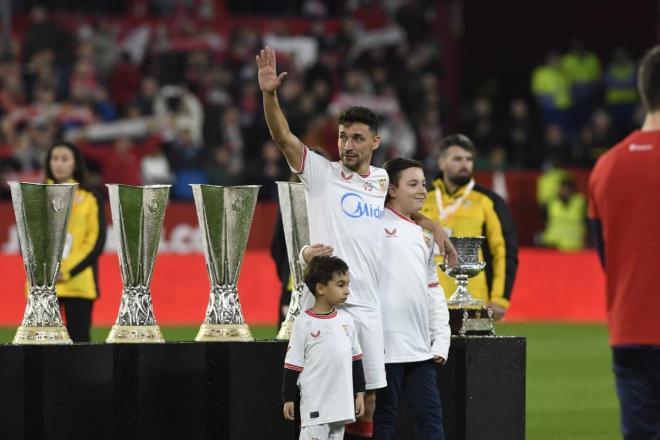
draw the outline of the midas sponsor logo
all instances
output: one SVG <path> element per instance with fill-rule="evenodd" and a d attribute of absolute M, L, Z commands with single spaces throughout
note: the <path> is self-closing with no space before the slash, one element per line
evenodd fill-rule
<path fill-rule="evenodd" d="M 350 192 L 343 195 L 341 199 L 341 209 L 346 215 L 352 218 L 370 217 L 375 218 L 382 218 L 383 214 L 383 210 L 382 206 L 372 204 L 367 202 L 357 193 Z"/>

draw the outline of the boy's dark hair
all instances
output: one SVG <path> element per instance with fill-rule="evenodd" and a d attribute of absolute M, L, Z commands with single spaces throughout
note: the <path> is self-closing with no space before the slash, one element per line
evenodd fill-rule
<path fill-rule="evenodd" d="M 377 115 L 371 110 L 365 107 L 357 106 L 346 108 L 338 117 L 338 124 L 343 125 L 348 125 L 354 123 L 365 123 L 373 134 L 377 133 L 379 126 L 379 120 Z"/>
<path fill-rule="evenodd" d="M 336 273 L 342 274 L 347 273 L 349 269 L 347 264 L 340 258 L 332 256 L 316 256 L 310 260 L 304 274 L 304 282 L 312 293 L 316 296 L 316 287 L 317 283 L 326 284 L 331 281 Z"/>
<path fill-rule="evenodd" d="M 476 156 L 477 152 L 475 147 L 472 141 L 465 135 L 458 133 L 460 134 L 454 134 L 447 136 L 441 140 L 440 144 L 439 149 L 441 155 L 445 153 L 450 147 L 454 146 L 458 146 Z"/>
<path fill-rule="evenodd" d="M 638 74 L 638 88 L 641 99 L 647 111 L 652 112 L 660 110 L 660 46 L 656 46 L 647 52 L 641 62 Z"/>
<path fill-rule="evenodd" d="M 389 183 L 393 185 L 398 186 L 400 179 L 401 173 L 405 170 L 409 168 L 418 168 L 423 169 L 422 165 L 419 161 L 400 157 L 396 157 L 389 160 L 382 166 L 387 171 L 389 179 Z"/>

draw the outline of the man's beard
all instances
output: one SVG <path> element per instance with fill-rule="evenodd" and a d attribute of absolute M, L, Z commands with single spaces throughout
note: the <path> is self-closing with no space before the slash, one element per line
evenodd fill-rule
<path fill-rule="evenodd" d="M 465 185 L 469 183 L 472 178 L 472 175 L 456 175 L 458 176 L 454 176 L 450 177 L 450 181 L 454 184 L 460 187 Z"/>

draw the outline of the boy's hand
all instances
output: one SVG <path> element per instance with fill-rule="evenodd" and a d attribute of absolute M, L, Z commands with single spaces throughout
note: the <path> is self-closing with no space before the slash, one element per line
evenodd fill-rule
<path fill-rule="evenodd" d="M 446 361 L 443 357 L 439 356 L 434 356 L 433 358 L 433 362 L 438 364 L 443 365 L 447 362 Z"/>
<path fill-rule="evenodd" d="M 294 419 L 294 402 L 290 401 L 291 402 L 285 402 L 283 408 L 283 413 L 285 420 L 289 420 L 293 421 Z"/>
<path fill-rule="evenodd" d="M 364 414 L 364 393 L 358 393 L 355 398 L 355 412 L 356 418 L 362 417 Z"/>

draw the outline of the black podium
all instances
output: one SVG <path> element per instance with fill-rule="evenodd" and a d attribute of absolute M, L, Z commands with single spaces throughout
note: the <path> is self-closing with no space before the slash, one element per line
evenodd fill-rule
<path fill-rule="evenodd" d="M 296 439 L 298 434 L 294 424 L 283 420 L 280 394 L 285 342 L 259 341 L 251 343 L 196 343 L 190 342 L 134 345 L 78 344 L 71 346 L 22 346 L 0 345 L 0 437 L 7 440 L 20 439 L 40 440 L 61 439 L 125 440 L 148 439 Z M 452 338 L 449 362 L 438 369 L 447 438 L 453 440 L 466 439 L 515 440 L 524 438 L 525 368 L 525 339 L 516 337 Z M 411 418 L 403 404 L 397 436 L 401 439 L 415 439 Z"/>

